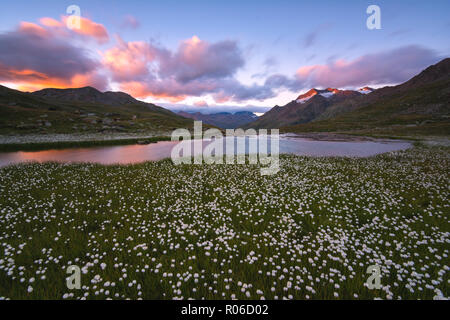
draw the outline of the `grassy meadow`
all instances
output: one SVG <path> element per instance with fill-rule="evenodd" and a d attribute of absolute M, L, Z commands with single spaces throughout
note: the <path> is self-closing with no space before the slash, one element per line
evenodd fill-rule
<path fill-rule="evenodd" d="M 64 164 L 21 164 L 0 168 L 0 298 L 5 299 L 262 299 L 435 299 L 449 297 L 450 187 L 450 148 L 417 146 L 413 149 L 365 158 L 320 158 L 282 155 L 280 172 L 273 176 L 261 176 L 258 165 L 175 165 L 169 160 L 132 165 Z M 66 268 L 77 264 L 82 270 L 81 289 L 69 290 L 66 286 Z M 366 272 L 367 267 L 375 264 L 381 267 L 381 289 L 369 289 L 364 283 L 369 276 Z"/>

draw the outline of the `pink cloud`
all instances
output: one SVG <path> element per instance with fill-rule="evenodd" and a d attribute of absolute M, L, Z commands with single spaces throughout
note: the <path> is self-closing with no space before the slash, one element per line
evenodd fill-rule
<path fill-rule="evenodd" d="M 156 54 L 154 48 L 147 43 L 142 41 L 136 42 L 125 42 L 119 37 L 117 37 L 118 45 L 108 50 L 103 53 L 103 64 L 112 72 L 114 80 L 121 82 L 122 81 L 129 81 L 133 80 L 135 81 L 149 75 L 149 63 L 155 59 Z"/>
<path fill-rule="evenodd" d="M 69 37 L 74 33 L 86 38 L 92 38 L 101 44 L 105 43 L 110 40 L 108 33 L 105 27 L 101 24 L 92 21 L 84 17 L 80 17 L 80 29 L 75 28 L 69 29 L 67 26 L 68 16 L 62 16 L 61 21 L 48 17 L 39 18 L 40 25 L 30 22 L 21 22 L 19 26 L 19 31 L 26 33 L 42 37 L 47 36 Z"/>
<path fill-rule="evenodd" d="M 100 44 L 105 43 L 109 41 L 109 36 L 107 30 L 103 25 L 88 19 L 89 18 L 80 17 L 81 21 L 80 24 L 80 28 L 72 28 L 71 30 L 76 33 L 83 36 L 95 38 Z M 62 22 L 66 25 L 69 17 L 64 15 L 62 18 Z"/>
<path fill-rule="evenodd" d="M 28 22 L 21 22 L 19 25 L 19 31 L 27 34 L 41 37 L 45 37 L 49 35 L 46 29 L 34 23 Z"/>
<path fill-rule="evenodd" d="M 63 27 L 63 23 L 59 21 L 52 18 L 46 17 L 42 17 L 44 18 L 39 19 L 40 24 L 44 26 L 54 28 L 58 28 Z"/>
<path fill-rule="evenodd" d="M 232 41 L 223 41 L 215 43 L 211 43 L 201 40 L 197 36 L 193 36 L 192 38 L 182 41 L 176 52 L 172 53 L 162 50 L 160 57 L 161 62 L 160 67 L 160 73 L 163 75 L 175 76 L 179 82 L 188 82 L 195 79 L 218 78 L 224 78 L 229 77 L 235 74 L 237 70 L 243 66 L 245 62 L 241 52 L 236 42 Z"/>
<path fill-rule="evenodd" d="M 116 46 L 103 53 L 103 64 L 110 70 L 113 79 L 123 87 L 141 98 L 152 97 L 159 99 L 182 100 L 189 96 L 199 96 L 210 93 L 216 93 L 224 88 L 223 80 L 234 85 L 238 82 L 230 80 L 234 74 L 244 63 L 241 53 L 236 43 L 231 41 L 224 41 L 216 43 L 210 43 L 193 36 L 192 38 L 182 41 L 176 51 L 171 51 L 153 44 L 144 42 L 126 42 L 118 37 Z"/>
<path fill-rule="evenodd" d="M 202 107 L 207 107 L 208 105 L 209 104 L 205 101 L 203 100 L 197 100 L 199 101 L 195 101 L 194 104 L 195 106 Z"/>
<path fill-rule="evenodd" d="M 187 95 L 177 94 L 171 94 L 168 90 L 164 90 L 156 89 L 143 82 L 133 81 L 126 82 L 122 82 L 120 85 L 120 89 L 130 94 L 134 97 L 139 98 L 143 98 L 152 97 L 158 99 L 162 99 L 167 100 L 173 103 L 179 102 L 186 99 Z"/>
<path fill-rule="evenodd" d="M 224 103 L 229 101 L 233 98 L 231 96 L 226 94 L 222 91 L 214 94 L 213 95 L 214 101 L 217 103 Z"/>
<path fill-rule="evenodd" d="M 351 60 L 346 60 L 342 59 L 333 61 L 327 64 L 303 66 L 298 69 L 295 76 L 298 86 L 309 87 L 319 86 L 322 87 L 355 87 L 363 85 L 391 84 L 403 82 L 407 80 L 438 59 L 433 51 L 416 45 L 412 45 L 382 52 L 368 54 Z"/>
<path fill-rule="evenodd" d="M 48 87 L 60 88 L 92 85 L 101 90 L 108 87 L 107 79 L 101 75 L 101 64 L 90 56 L 85 48 L 80 47 L 68 41 L 66 35 L 62 35 L 59 31 L 60 25 L 53 20 L 45 19 L 41 21 L 45 27 L 29 22 L 21 22 L 15 31 L 0 34 L 0 81 L 13 83 L 20 88 L 30 91 Z"/>
<path fill-rule="evenodd" d="M 205 41 L 196 36 L 182 41 L 176 49 L 170 50 L 150 42 L 138 41 L 127 42 L 118 37 L 116 45 L 100 53 L 99 59 L 95 59 L 87 46 L 78 41 L 69 41 L 69 36 L 77 35 L 79 40 L 92 38 L 101 43 L 108 41 L 109 36 L 105 26 L 82 17 L 81 29 L 70 30 L 66 26 L 67 17 L 62 17 L 60 21 L 47 17 L 39 19 L 39 24 L 23 21 L 16 30 L 8 33 L 0 34 L 0 81 L 9 81 L 28 88 L 55 87 L 68 87 L 92 85 L 100 89 L 107 87 L 110 80 L 115 82 L 120 88 L 136 97 L 162 99 L 174 102 L 179 102 L 189 97 L 209 95 L 219 104 L 231 101 L 263 100 L 274 97 L 280 88 L 296 91 L 308 87 L 352 87 L 403 82 L 439 59 L 432 50 L 415 45 L 364 55 L 353 59 L 343 59 L 332 61 L 326 64 L 308 65 L 300 67 L 294 76 L 274 75 L 267 78 L 264 84 L 245 85 L 235 79 L 235 73 L 245 65 L 244 56 L 237 42 L 228 40 L 216 42 Z M 208 106 L 202 97 L 193 104 Z"/>
<path fill-rule="evenodd" d="M 86 73 L 74 73 L 72 76 L 63 78 L 31 69 L 16 69 L 9 67 L 0 64 L 0 70 L 1 74 L 0 79 L 6 81 L 13 83 L 21 90 L 28 91 L 34 91 L 46 88 L 74 88 L 88 86 L 93 86 L 100 90 L 104 90 L 108 85 L 105 78 L 99 74 L 96 70 Z"/>

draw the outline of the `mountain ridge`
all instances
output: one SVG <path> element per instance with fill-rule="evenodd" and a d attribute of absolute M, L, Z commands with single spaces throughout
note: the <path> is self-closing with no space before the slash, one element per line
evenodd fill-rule
<path fill-rule="evenodd" d="M 239 111 L 234 113 L 226 112 L 221 112 L 209 114 L 204 114 L 200 112 L 191 113 L 182 111 L 178 112 L 178 114 L 184 117 L 202 121 L 205 123 L 225 129 L 232 129 L 240 127 L 250 122 L 254 121 L 257 116 L 253 112 L 245 111 Z"/>
<path fill-rule="evenodd" d="M 307 123 L 284 126 L 281 130 L 287 132 L 357 132 L 361 134 L 416 135 L 450 135 L 450 58 L 446 58 L 435 64 L 428 67 L 418 74 L 405 82 L 396 86 L 389 86 L 378 89 L 367 95 L 354 98 L 332 106 L 314 120 Z"/>
<path fill-rule="evenodd" d="M 78 88 L 68 88 L 64 89 L 48 88 L 33 92 L 31 94 L 38 97 L 66 101 L 76 101 L 94 103 L 100 103 L 108 105 L 116 105 L 133 104 L 144 103 L 137 100 L 130 95 L 124 92 L 114 92 L 110 91 L 102 92 L 90 86 Z"/>
<path fill-rule="evenodd" d="M 31 93 L 12 89 L 0 85 L 0 133 L 6 134 L 41 133 L 104 132 L 167 132 L 177 128 L 192 128 L 192 120 L 185 118 L 159 106 L 137 100 L 123 92 L 102 92 L 92 87 L 61 89 L 48 88 Z"/>
<path fill-rule="evenodd" d="M 246 125 L 246 127 L 259 128 L 273 128 L 297 124 L 310 122 L 328 109 L 331 105 L 342 101 L 362 94 L 356 91 L 350 90 L 342 90 L 334 88 L 330 88 L 322 89 L 312 88 L 305 93 L 301 94 L 294 100 L 282 107 L 276 106 L 257 119 L 257 120 Z"/>
<path fill-rule="evenodd" d="M 319 127 L 313 123 L 327 121 L 329 125 L 334 119 L 346 114 L 362 109 L 383 104 L 389 104 L 391 100 L 402 101 L 402 97 L 415 107 L 405 108 L 393 106 L 393 110 L 402 109 L 403 114 L 399 117 L 403 119 L 400 123 L 405 123 L 406 115 L 411 115 L 411 119 L 415 117 L 423 121 L 430 120 L 417 114 L 427 114 L 427 105 L 430 114 L 434 112 L 438 118 L 445 118 L 448 113 L 449 94 L 450 88 L 447 81 L 450 77 L 450 58 L 446 58 L 434 65 L 430 66 L 415 76 L 403 83 L 396 86 L 391 86 L 375 89 L 368 87 L 361 88 L 357 91 L 333 89 L 334 88 L 320 89 L 313 88 L 282 107 L 276 106 L 267 112 L 257 120 L 246 125 L 247 128 L 280 128 L 284 131 L 298 131 L 302 128 L 310 132 L 316 128 L 320 131 L 328 127 Z M 433 92 L 437 92 L 436 97 L 431 93 L 424 91 L 422 97 L 416 97 L 414 91 L 420 91 L 426 86 L 431 86 Z M 380 119 L 387 116 L 389 109 L 377 115 Z M 417 101 L 423 101 L 421 106 L 411 100 L 410 96 L 415 96 Z M 322 96 L 325 92 L 334 93 L 326 98 Z M 340 130 L 339 126 L 334 125 L 332 130 Z M 355 116 L 352 120 L 358 123 L 359 119 Z M 345 128 L 352 128 L 347 122 Z M 416 125 L 413 121 L 410 126 Z M 403 100 L 400 105 L 404 104 Z"/>

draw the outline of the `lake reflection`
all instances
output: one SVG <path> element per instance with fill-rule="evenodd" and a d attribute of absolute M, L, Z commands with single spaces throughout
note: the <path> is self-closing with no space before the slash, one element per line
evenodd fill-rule
<path fill-rule="evenodd" d="M 31 161 L 44 162 L 48 161 L 67 162 L 91 162 L 105 164 L 127 164 L 159 160 L 170 157 L 172 148 L 179 142 L 165 141 L 155 143 L 147 145 L 112 146 L 88 148 L 53 150 L 25 152 L 20 151 L 16 152 L 0 153 L 0 166 L 2 166 L 27 161 Z M 410 147 L 411 143 L 394 141 L 383 141 L 379 142 L 369 141 L 350 142 L 334 141 L 315 141 L 298 138 L 294 138 L 280 137 L 279 146 L 280 153 L 290 153 L 299 155 L 320 156 L 341 156 L 366 157 L 387 152 L 406 149 Z M 248 149 L 249 140 L 255 140 L 258 138 L 246 138 L 246 144 Z M 210 143 L 209 141 L 203 141 L 203 147 Z M 236 139 L 232 137 L 223 138 L 226 146 L 225 139 Z M 267 145 L 271 146 L 269 140 Z"/>

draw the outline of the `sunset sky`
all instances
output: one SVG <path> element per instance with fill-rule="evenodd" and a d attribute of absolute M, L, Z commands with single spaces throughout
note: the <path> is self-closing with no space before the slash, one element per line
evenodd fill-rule
<path fill-rule="evenodd" d="M 32 1 L 16 0 L 2 3 L 0 15 L 0 84 L 26 91 L 32 91 L 48 87 L 68 88 L 91 85 L 100 90 L 117 90 L 124 91 L 140 99 L 176 109 L 216 111 L 245 109 L 255 111 L 265 111 L 276 104 L 283 105 L 311 87 L 356 88 L 367 85 L 376 87 L 403 82 L 430 65 L 450 55 L 450 0 L 420 1 L 269 1 L 259 0 L 195 1 L 150 0 L 134 1 Z M 367 7 L 376 3 L 381 9 L 381 30 L 370 30 L 366 27 Z M 67 7 L 74 4 L 81 8 L 81 29 L 67 29 Z"/>

